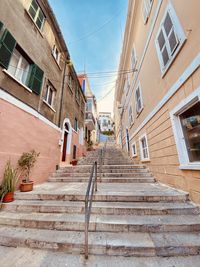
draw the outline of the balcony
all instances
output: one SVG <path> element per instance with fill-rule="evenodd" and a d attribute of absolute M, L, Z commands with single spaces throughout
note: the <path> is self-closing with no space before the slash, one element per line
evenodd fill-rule
<path fill-rule="evenodd" d="M 96 127 L 95 128 L 96 123 L 95 119 L 92 113 L 93 112 L 87 111 L 86 110 L 85 119 L 85 123 L 89 131 L 90 130 L 94 130 Z"/>

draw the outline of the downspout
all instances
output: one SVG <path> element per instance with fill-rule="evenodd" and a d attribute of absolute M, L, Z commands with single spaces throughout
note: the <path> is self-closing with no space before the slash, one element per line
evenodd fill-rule
<path fill-rule="evenodd" d="M 62 82 L 61 95 L 60 108 L 59 113 L 59 117 L 58 126 L 61 127 L 61 117 L 63 102 L 64 87 L 65 82 L 66 70 L 67 65 L 67 61 L 65 61 L 64 64 L 64 70 Z"/>

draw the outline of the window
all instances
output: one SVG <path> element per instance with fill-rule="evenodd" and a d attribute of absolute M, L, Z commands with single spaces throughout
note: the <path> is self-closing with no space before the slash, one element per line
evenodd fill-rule
<path fill-rule="evenodd" d="M 53 107 L 55 95 L 55 91 L 52 86 L 48 85 L 46 87 L 46 91 L 44 99 L 45 102 L 52 107 Z"/>
<path fill-rule="evenodd" d="M 139 140 L 140 146 L 141 160 L 144 161 L 148 161 L 149 159 L 149 152 L 148 147 L 147 138 L 146 134 L 142 136 Z"/>
<path fill-rule="evenodd" d="M 77 84 L 76 89 L 76 99 L 79 104 L 80 101 L 80 97 L 79 86 Z"/>
<path fill-rule="evenodd" d="M 133 123 L 133 117 L 132 106 L 129 106 L 129 110 L 128 114 L 129 120 L 129 125 L 130 127 Z"/>
<path fill-rule="evenodd" d="M 30 65 L 29 63 L 16 48 L 15 48 L 12 55 L 8 68 L 8 72 L 20 82 L 24 84 L 25 85 L 27 85 L 27 80 L 30 67 Z"/>
<path fill-rule="evenodd" d="M 72 91 L 73 89 L 73 79 L 71 75 L 69 75 L 68 78 L 68 86 L 69 86 Z"/>
<path fill-rule="evenodd" d="M 136 111 L 138 115 L 142 110 L 143 108 L 142 94 L 141 90 L 141 86 L 139 84 L 138 86 L 135 93 L 136 105 Z"/>
<path fill-rule="evenodd" d="M 76 117 L 75 116 L 74 123 L 74 129 L 77 133 L 78 131 L 78 121 Z"/>
<path fill-rule="evenodd" d="M 8 30 L 5 30 L 0 41 L 1 41 L 0 50 L 0 65 L 6 69 L 8 74 L 9 74 L 22 84 L 26 85 L 28 87 L 34 92 L 39 95 L 40 94 L 43 78 L 44 72 L 35 64 L 32 61 L 26 54 L 21 47 L 17 44 L 15 39 Z"/>
<path fill-rule="evenodd" d="M 0 40 L 3 35 L 5 28 L 3 22 L 0 21 Z"/>
<path fill-rule="evenodd" d="M 137 155 L 137 150 L 136 143 L 135 141 L 132 145 L 132 157 L 136 157 Z"/>
<path fill-rule="evenodd" d="M 52 51 L 52 53 L 53 55 L 58 64 L 59 64 L 60 60 L 60 53 L 57 47 L 56 46 L 55 44 Z"/>
<path fill-rule="evenodd" d="M 154 0 L 143 0 L 142 3 L 142 12 L 145 25 L 146 24 L 149 17 L 153 1 Z"/>
<path fill-rule="evenodd" d="M 161 68 L 161 71 L 164 72 L 170 64 L 177 53 L 180 49 L 182 45 L 186 38 L 182 28 L 175 12 L 171 4 L 169 4 L 163 19 L 161 23 L 160 28 L 157 35 L 156 42 L 156 47 L 159 60 Z"/>
<path fill-rule="evenodd" d="M 137 60 L 136 57 L 136 52 L 134 46 L 131 53 L 131 69 L 134 70 L 136 65 Z"/>
<path fill-rule="evenodd" d="M 36 0 L 32 0 L 31 4 L 29 8 L 29 13 L 32 18 L 39 29 L 42 30 L 44 24 L 45 18 L 44 14 L 43 13 Z"/>
<path fill-rule="evenodd" d="M 130 84 L 130 77 L 131 76 L 127 75 L 124 82 L 124 90 L 125 94 L 127 94 L 129 90 Z M 106 116 L 109 117 L 109 115 Z"/>
<path fill-rule="evenodd" d="M 175 135 L 175 139 L 177 147 L 178 155 L 179 155 L 180 167 L 182 169 L 196 169 L 200 170 L 200 88 L 193 93 L 188 97 L 181 102 L 171 113 L 171 117 L 173 129 Z"/>
<path fill-rule="evenodd" d="M 86 111 L 88 111 L 92 112 L 92 100 L 91 99 L 87 99 Z"/>

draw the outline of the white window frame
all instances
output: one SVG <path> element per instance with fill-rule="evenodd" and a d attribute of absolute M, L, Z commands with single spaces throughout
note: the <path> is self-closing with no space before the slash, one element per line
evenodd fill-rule
<path fill-rule="evenodd" d="M 8 73 L 21 83 L 26 86 L 27 79 L 28 77 L 28 73 L 30 69 L 30 64 L 24 56 L 15 48 L 12 55 L 7 71 Z M 16 68 L 10 64 L 12 59 L 12 57 L 16 56 L 16 51 L 19 55 L 19 58 L 17 63 L 17 67 Z M 28 69 L 23 69 L 22 67 L 22 63 L 24 59 L 28 64 Z M 25 71 L 26 75 L 26 79 L 25 84 L 22 80 L 22 77 Z M 15 72 L 14 74 L 10 73 L 9 69 L 10 67 L 13 68 L 15 68 Z M 19 79 L 19 75 L 21 71 L 21 76 Z"/>
<path fill-rule="evenodd" d="M 51 85 L 47 84 L 46 88 L 47 92 L 46 91 L 45 96 L 43 100 L 47 105 L 53 109 L 55 96 L 55 90 Z M 51 89 L 52 91 L 52 99 L 51 103 L 48 102 L 50 91 Z"/>
<path fill-rule="evenodd" d="M 137 157 L 137 149 L 136 142 L 134 142 L 131 144 L 132 152 L 132 157 Z M 135 154 L 134 151 L 133 146 L 134 148 L 135 146 Z"/>
<path fill-rule="evenodd" d="M 144 134 L 141 136 L 140 136 L 139 140 L 140 154 L 141 161 L 150 161 L 149 147 L 148 144 L 147 135 L 146 133 Z M 147 147 L 144 149 L 147 149 L 148 157 L 146 158 L 144 158 L 144 156 L 143 152 L 144 148 L 142 146 L 142 139 L 144 138 L 146 139 L 146 143 Z"/>
<path fill-rule="evenodd" d="M 137 58 L 135 46 L 133 46 L 131 53 L 131 62 L 130 66 L 131 64 L 131 69 L 134 70 L 136 66 L 137 62 Z M 134 72 L 133 73 L 134 75 Z"/>
<path fill-rule="evenodd" d="M 41 32 L 44 26 L 45 21 L 45 17 L 44 13 L 40 7 L 37 1 L 38 0 L 35 0 L 38 6 L 38 8 L 36 12 L 35 17 L 33 18 L 30 13 L 28 9 L 28 13 L 29 13 L 37 28 L 38 28 Z M 36 23 L 36 22 L 38 18 L 40 10 L 42 13 L 44 18 L 42 22 L 41 28 L 39 28 L 39 27 Z M 32 5 L 32 0 L 31 1 L 29 8 L 30 9 L 31 5 L 33 9 L 34 9 Z"/>
<path fill-rule="evenodd" d="M 143 101 L 142 92 L 141 85 L 139 82 L 138 84 L 135 91 L 135 97 L 136 111 L 137 116 L 139 116 L 139 115 L 142 111 L 144 107 L 143 105 Z M 141 107 L 139 111 L 138 109 L 138 103 L 136 93 L 139 89 L 140 93 L 140 95 Z"/>
<path fill-rule="evenodd" d="M 59 50 L 56 45 L 54 45 L 52 50 L 52 54 L 54 58 L 58 64 L 59 66 L 60 60 L 60 54 L 61 54 Z M 56 55 L 56 49 L 58 53 L 58 58 Z"/>
<path fill-rule="evenodd" d="M 124 91 L 125 95 L 127 95 L 130 87 L 130 77 L 127 73 L 124 84 Z"/>
<path fill-rule="evenodd" d="M 175 140 L 176 145 L 180 164 L 179 168 L 181 169 L 185 169 L 200 170 L 200 161 L 198 162 L 190 162 L 186 145 L 182 127 L 181 122 L 179 117 L 183 112 L 187 110 L 195 104 L 200 101 L 200 87 L 199 87 L 191 94 L 186 98 L 179 103 L 170 113 L 170 114 Z"/>
<path fill-rule="evenodd" d="M 128 111 L 128 115 L 129 127 L 131 127 L 134 122 L 133 111 L 132 105 L 129 105 Z M 131 113 L 130 115 L 130 108 L 132 112 Z"/>
<path fill-rule="evenodd" d="M 155 41 L 155 45 L 157 53 L 161 71 L 163 77 L 175 58 L 179 52 L 186 40 L 186 36 L 180 22 L 175 10 L 174 9 L 171 3 L 169 3 L 166 9 L 157 34 L 156 37 Z M 164 26 L 163 25 L 168 12 L 169 13 L 172 23 L 173 23 L 173 27 L 178 43 L 176 47 L 173 52 L 171 52 L 168 41 L 165 42 L 166 48 L 168 53 L 169 59 L 166 65 L 164 65 L 164 64 L 158 41 L 158 37 L 162 29 L 165 39 L 165 40 L 169 40 L 168 39 L 165 32 Z"/>
<path fill-rule="evenodd" d="M 146 24 L 150 15 L 150 12 L 153 4 L 153 0 L 142 0 L 142 8 L 141 6 L 142 10 L 141 9 L 142 13 L 143 19 L 144 20 L 144 24 Z"/>

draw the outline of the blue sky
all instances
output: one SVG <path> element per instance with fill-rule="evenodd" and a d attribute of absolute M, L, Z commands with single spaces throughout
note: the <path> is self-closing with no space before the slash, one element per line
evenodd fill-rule
<path fill-rule="evenodd" d="M 54 11 L 63 34 L 71 56 L 71 58 L 77 72 L 81 72 L 85 69 L 89 77 L 92 90 L 99 101 L 98 104 L 98 109 L 101 111 L 112 111 L 113 107 L 112 105 L 114 93 L 113 86 L 114 88 L 116 76 L 112 74 L 103 74 L 99 72 L 113 71 L 117 72 L 122 45 L 124 31 L 127 11 L 128 0 L 49 0 L 50 4 Z M 111 92 L 108 96 L 102 99 L 110 90 Z M 101 77 L 106 75 L 110 77 Z M 91 73 L 99 73 L 97 74 L 89 74 Z"/>

